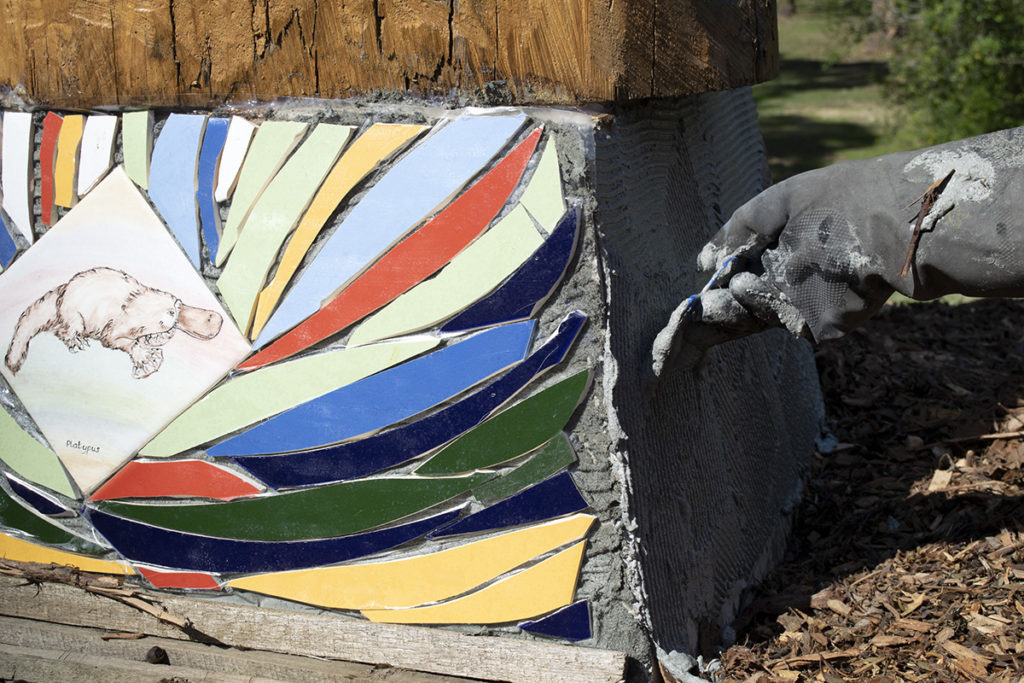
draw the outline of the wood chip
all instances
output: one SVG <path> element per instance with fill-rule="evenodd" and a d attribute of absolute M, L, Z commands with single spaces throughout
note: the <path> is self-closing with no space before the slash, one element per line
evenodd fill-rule
<path fill-rule="evenodd" d="M 949 485 L 951 481 L 953 472 L 950 470 L 935 470 L 933 474 L 930 482 L 927 488 L 928 493 L 934 493 L 946 489 Z"/>
<path fill-rule="evenodd" d="M 885 635 L 881 634 L 876 636 L 869 641 L 869 644 L 873 646 L 882 648 L 903 645 L 914 641 L 914 638 L 899 636 Z"/>
<path fill-rule="evenodd" d="M 828 599 L 827 604 L 828 608 L 837 613 L 843 616 L 849 616 L 851 612 L 851 608 L 842 602 L 836 599 Z"/>
<path fill-rule="evenodd" d="M 959 659 L 972 659 L 985 662 L 991 661 L 991 659 L 974 651 L 952 640 L 948 640 L 941 643 L 941 647 L 950 654 Z"/>

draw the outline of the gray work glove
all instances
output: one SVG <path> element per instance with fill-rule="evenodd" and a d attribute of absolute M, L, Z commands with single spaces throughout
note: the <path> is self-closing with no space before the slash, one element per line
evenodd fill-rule
<path fill-rule="evenodd" d="M 914 299 L 928 299 L 951 293 L 979 296 L 1024 296 L 1024 131 L 1021 127 L 926 149 L 843 163 L 795 176 L 767 189 L 738 209 L 698 255 L 698 268 L 709 273 L 721 268 L 708 290 L 679 306 L 653 346 L 653 370 L 659 376 L 667 364 L 692 363 L 708 346 L 773 327 L 784 327 L 794 335 L 816 341 L 839 337 L 862 323 L 879 309 L 894 290 Z M 908 273 L 901 277 L 921 203 L 913 201 L 954 170 L 923 222 L 921 237 Z"/>

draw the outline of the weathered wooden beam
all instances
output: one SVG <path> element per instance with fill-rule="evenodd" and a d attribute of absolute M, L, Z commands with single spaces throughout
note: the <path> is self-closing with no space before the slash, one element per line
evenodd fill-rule
<path fill-rule="evenodd" d="M 41 105 L 78 109 L 102 105 L 209 106 L 228 101 L 296 96 L 336 98 L 386 91 L 438 97 L 454 92 L 486 102 L 529 104 L 573 104 L 684 95 L 748 85 L 774 76 L 778 65 L 774 0 L 743 0 L 711 3 L 700 0 L 630 0 L 612 3 L 571 0 L 263 0 L 242 4 L 221 0 L 0 0 L 0 41 L 7 47 L 0 55 L 0 82 Z"/>
<path fill-rule="evenodd" d="M 316 657 L 325 657 L 477 679 L 510 681 L 575 680 L 616 682 L 623 678 L 626 662 L 624 653 L 505 638 L 472 636 L 450 631 L 379 624 L 349 619 L 336 615 L 317 615 L 179 596 L 149 595 L 148 599 L 172 614 L 189 620 L 193 632 L 229 646 Z M 17 577 L 0 575 L 0 615 L 182 640 L 188 637 L 184 632 L 118 601 L 68 585 L 45 583 L 32 585 Z"/>
<path fill-rule="evenodd" d="M 440 675 L 344 661 L 326 660 L 253 650 L 240 650 L 139 634 L 118 634 L 138 637 L 110 638 L 110 632 L 100 629 L 53 624 L 26 619 L 0 617 L 0 677 L 7 679 L 77 681 L 155 681 L 171 679 L 234 681 L 285 681 L 314 680 L 330 683 L 358 680 L 370 681 L 387 680 L 396 683 L 454 683 L 455 679 Z M 166 656 L 164 663 L 151 663 L 153 647 L 161 649 Z"/>

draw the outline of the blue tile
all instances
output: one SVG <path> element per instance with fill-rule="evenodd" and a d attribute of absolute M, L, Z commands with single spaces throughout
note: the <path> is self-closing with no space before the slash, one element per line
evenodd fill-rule
<path fill-rule="evenodd" d="M 459 393 L 522 360 L 530 343 L 535 322 L 527 321 L 488 330 L 446 347 L 353 383 L 289 410 L 208 449 L 208 454 L 216 456 L 246 456 L 314 448 L 360 436 L 417 414 Z"/>
<path fill-rule="evenodd" d="M 223 118 L 211 118 L 207 124 L 200 153 L 197 180 L 196 198 L 199 208 L 202 233 L 211 261 L 217 252 L 220 235 L 220 220 L 218 206 L 214 196 L 219 157 L 226 141 L 230 120 Z"/>
<path fill-rule="evenodd" d="M 245 541 L 198 535 L 170 530 L 133 521 L 87 507 L 84 513 L 109 543 L 129 560 L 171 568 L 219 573 L 240 573 L 280 571 L 320 566 L 364 557 L 411 541 L 450 521 L 460 513 L 457 509 L 408 524 L 341 537 L 298 541 Z"/>
<path fill-rule="evenodd" d="M 491 294 L 453 318 L 441 328 L 442 332 L 454 332 L 478 328 L 532 317 L 548 297 L 563 276 L 574 252 L 578 237 L 578 211 L 574 209 L 569 211 L 552 233 L 523 266 Z"/>
<path fill-rule="evenodd" d="M 149 196 L 194 266 L 199 267 L 199 231 L 196 198 L 196 173 L 200 144 L 206 119 L 205 115 L 171 114 L 166 121 L 157 140 L 153 151 L 149 181 Z"/>
<path fill-rule="evenodd" d="M 433 538 L 493 530 L 526 524 L 573 513 L 588 508 L 588 504 L 580 494 L 568 472 L 562 472 L 511 497 L 488 507 L 429 534 Z"/>
<path fill-rule="evenodd" d="M 48 497 L 37 492 L 33 489 L 12 478 L 8 477 L 7 480 L 13 492 L 24 501 L 29 504 L 42 514 L 49 515 L 60 515 L 73 512 Z"/>
<path fill-rule="evenodd" d="M 0 266 L 6 268 L 12 261 L 17 251 L 16 245 L 4 222 L 2 214 L 0 214 Z"/>
<path fill-rule="evenodd" d="M 592 637 L 589 605 L 586 600 L 580 600 L 556 611 L 540 619 L 520 623 L 519 627 L 525 631 L 538 634 L 556 637 L 574 642 L 584 640 Z"/>
<path fill-rule="evenodd" d="M 481 422 L 543 372 L 562 361 L 581 330 L 587 316 L 577 310 L 565 318 L 554 335 L 524 361 L 500 378 L 467 397 L 437 412 L 409 424 L 359 440 L 319 449 L 273 455 L 236 458 L 235 462 L 269 485 L 276 488 L 299 487 L 354 479 L 398 465 L 448 442 Z"/>

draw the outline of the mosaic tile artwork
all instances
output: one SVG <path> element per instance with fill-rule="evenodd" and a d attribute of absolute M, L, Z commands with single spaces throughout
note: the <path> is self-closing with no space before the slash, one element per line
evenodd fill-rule
<path fill-rule="evenodd" d="M 590 371 L 565 369 L 588 318 L 579 311 L 553 309 L 549 301 L 570 269 L 580 236 L 581 213 L 564 197 L 554 137 L 523 113 L 457 114 L 432 123 L 261 121 L 241 116 L 131 111 L 119 115 L 3 112 L 0 235 L 0 374 L 16 398 L 0 416 L 0 557 L 74 565 L 82 570 L 126 575 L 151 588 L 267 595 L 392 623 L 501 625 L 573 641 L 589 638 L 589 607 L 575 595 L 588 537 L 596 521 L 570 473 L 576 459 L 567 429 L 588 392 Z"/>

